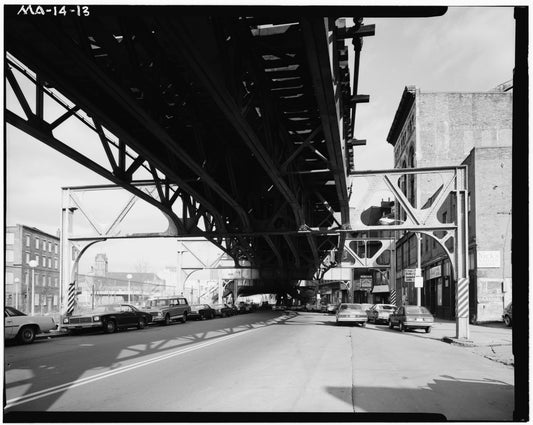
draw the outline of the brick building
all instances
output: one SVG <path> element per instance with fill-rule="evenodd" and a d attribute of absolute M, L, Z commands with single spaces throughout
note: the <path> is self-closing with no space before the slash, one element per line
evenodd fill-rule
<path fill-rule="evenodd" d="M 470 306 L 470 314 L 473 321 L 501 320 L 502 309 L 511 299 L 511 203 L 512 199 L 511 180 L 512 110 L 512 82 L 507 82 L 488 92 L 476 93 L 426 93 L 412 86 L 406 86 L 387 139 L 394 147 L 395 168 L 421 168 L 425 167 L 467 165 L 469 186 L 468 191 Z M 427 306 L 438 318 L 455 319 L 455 285 L 450 262 L 444 251 L 434 239 L 423 235 L 421 239 L 421 264 L 424 286 L 421 291 L 421 304 Z M 403 270 L 417 267 L 417 238 L 411 233 L 400 235 L 396 245 L 396 288 L 399 302 L 416 303 L 416 290 L 413 285 L 405 283 Z M 431 202 L 438 187 L 438 177 L 418 177 L 410 176 L 400 181 L 400 186 L 413 206 L 420 208 Z M 444 223 L 455 220 L 455 201 L 450 197 L 438 213 L 439 220 Z M 405 220 L 405 213 L 397 209 L 396 218 Z"/>
<path fill-rule="evenodd" d="M 35 314 L 41 314 L 59 311 L 59 260 L 60 256 L 59 238 L 32 227 L 18 224 L 13 226 L 6 226 L 5 253 L 5 305 L 12 306 L 26 313 L 31 312 L 32 280 L 35 291 L 33 298 L 34 302 L 34 310 Z M 31 259 L 37 263 L 33 269 L 30 265 Z"/>

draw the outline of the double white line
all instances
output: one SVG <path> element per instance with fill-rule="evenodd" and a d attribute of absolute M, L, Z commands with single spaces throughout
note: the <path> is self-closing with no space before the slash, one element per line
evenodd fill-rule
<path fill-rule="evenodd" d="M 18 397 L 8 400 L 5 407 L 7 409 L 25 403 L 49 396 L 63 391 L 67 389 L 73 388 L 91 383 L 103 379 L 155 363 L 197 350 L 204 348 L 208 346 L 234 338 L 262 328 L 258 327 L 222 337 L 217 338 L 211 341 L 201 343 L 169 353 L 149 359 L 141 361 L 109 371 L 100 373 L 92 376 L 75 380 L 70 382 Z M 286 317 L 281 317 L 265 323 L 272 324 L 277 322 L 281 319 L 286 319 Z"/>

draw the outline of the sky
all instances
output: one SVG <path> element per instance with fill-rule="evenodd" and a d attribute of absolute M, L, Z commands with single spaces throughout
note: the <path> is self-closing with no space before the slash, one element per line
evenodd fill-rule
<path fill-rule="evenodd" d="M 357 170 L 393 168 L 392 146 L 385 141 L 405 86 L 414 85 L 424 91 L 456 91 L 471 92 L 486 91 L 512 78 L 514 63 L 514 20 L 512 7 L 451 7 L 444 16 L 429 18 L 365 18 L 364 24 L 376 24 L 376 35 L 364 39 L 360 62 L 359 94 L 370 94 L 370 103 L 358 104 L 355 128 L 355 138 L 368 140 L 366 146 L 356 147 L 355 166 Z M 7 225 L 24 224 L 55 235 L 61 224 L 61 187 L 108 184 L 108 181 L 13 127 L 8 125 L 6 129 L 5 186 L 4 201 Z M 110 271 L 134 272 L 140 263 L 147 265 L 150 271 L 157 272 L 168 266 L 175 266 L 177 261 L 177 243 L 175 239 L 132 239 L 101 242 L 88 249 L 80 263 L 80 273 L 88 272 L 96 254 L 103 252 L 108 255 Z M 164 230 L 167 223 L 157 211 L 138 202 L 128 218 L 128 225 L 137 232 Z M 114 202 L 105 200 L 109 215 L 98 217 L 104 222 L 125 203 L 128 197 L 125 193 L 115 194 Z M 66 137 L 74 144 L 82 145 L 78 131 L 74 131 Z M 190 256 L 184 265 L 196 263 Z M 6 87 L 6 95 L 10 106 L 10 91 Z M 85 202 L 89 209 L 91 198 Z M 81 225 L 84 219 L 79 218 L 77 223 Z"/>

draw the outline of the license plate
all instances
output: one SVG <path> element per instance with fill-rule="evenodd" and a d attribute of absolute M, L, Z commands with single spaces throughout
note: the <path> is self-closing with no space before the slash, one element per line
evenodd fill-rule
<path fill-rule="evenodd" d="M 416 321 L 423 321 L 423 318 L 415 318 Z"/>

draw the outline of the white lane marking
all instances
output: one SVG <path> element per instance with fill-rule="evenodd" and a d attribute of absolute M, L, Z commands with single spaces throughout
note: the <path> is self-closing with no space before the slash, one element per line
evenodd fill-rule
<path fill-rule="evenodd" d="M 239 336 L 264 328 L 264 326 L 247 330 L 223 337 L 218 338 L 212 341 L 209 341 L 185 348 L 150 359 L 142 361 L 118 368 L 114 370 L 104 372 L 88 377 L 79 379 L 63 384 L 8 400 L 6 404 L 5 409 L 52 395 L 67 389 L 73 388 L 97 381 L 118 374 L 130 371 L 134 369 L 171 358 L 193 351 Z M 286 317 L 281 317 L 272 321 L 274 323 Z"/>

